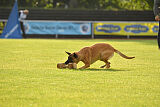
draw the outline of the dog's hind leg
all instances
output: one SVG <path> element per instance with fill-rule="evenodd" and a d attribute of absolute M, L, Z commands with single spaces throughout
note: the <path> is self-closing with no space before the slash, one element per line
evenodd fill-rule
<path fill-rule="evenodd" d="M 106 68 L 110 68 L 110 62 L 106 61 L 105 64 L 106 62 Z"/>
<path fill-rule="evenodd" d="M 99 68 L 104 68 L 106 65 L 106 64 L 102 66 Z"/>
<path fill-rule="evenodd" d="M 105 65 L 101 66 L 100 68 L 105 68 L 103 67 L 110 68 L 110 62 L 107 61 L 112 58 L 114 54 L 113 52 L 108 52 L 102 55 L 104 57 L 101 57 L 101 61 L 105 62 Z"/>
<path fill-rule="evenodd" d="M 110 68 L 110 62 L 108 62 L 107 60 L 103 62 L 107 63 L 99 68 L 102 68 L 107 67 L 105 68 Z"/>

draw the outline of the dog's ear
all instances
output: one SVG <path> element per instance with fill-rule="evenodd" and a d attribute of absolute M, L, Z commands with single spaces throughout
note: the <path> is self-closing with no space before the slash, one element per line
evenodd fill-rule
<path fill-rule="evenodd" d="M 69 55 L 71 54 L 71 53 L 64 51 Z"/>
<path fill-rule="evenodd" d="M 74 57 L 77 58 L 78 58 L 78 56 L 75 52 L 74 54 Z"/>

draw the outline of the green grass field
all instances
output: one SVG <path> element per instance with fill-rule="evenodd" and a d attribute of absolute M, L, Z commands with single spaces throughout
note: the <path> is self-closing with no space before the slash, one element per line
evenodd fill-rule
<path fill-rule="evenodd" d="M 35 39 L 13 40 L 0 39 L 0 107 L 30 107 L 28 106 L 37 107 L 106 107 L 160 107 L 160 51 L 157 46 L 157 41 L 153 39 L 151 40 L 123 40 L 97 39 L 93 40 L 89 39 L 85 40 L 71 39 L 73 40 L 67 39 L 66 40 L 60 39 Z M 111 64 L 111 69 L 100 69 L 99 67 L 105 63 L 98 61 L 89 68 L 84 70 L 57 69 L 56 65 L 67 60 L 67 55 L 65 51 L 73 52 L 78 51 L 83 47 L 92 45 L 96 43 L 103 43 L 101 42 L 110 44 L 114 47 L 119 50 L 123 53 L 129 56 L 134 56 L 137 58 L 128 60 L 121 57 L 117 54 L 110 60 Z M 83 65 L 83 63 L 79 63 L 78 66 L 79 67 Z"/>

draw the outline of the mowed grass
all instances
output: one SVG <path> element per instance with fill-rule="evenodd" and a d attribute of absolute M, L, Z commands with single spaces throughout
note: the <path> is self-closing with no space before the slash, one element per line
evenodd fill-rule
<path fill-rule="evenodd" d="M 124 40 L 116 39 L 118 40 L 102 39 L 86 39 L 88 40 L 69 39 L 65 40 L 61 39 L 53 39 L 49 40 L 45 39 L 34 39 L 12 40 L 0 39 L 0 107 L 30 107 L 28 106 L 37 107 L 106 107 L 159 107 L 160 103 L 160 51 L 157 46 L 157 41 L 153 39 L 151 40 Z M 73 52 L 78 51 L 85 46 L 90 46 L 96 43 L 108 43 L 125 54 L 129 56 L 134 56 L 137 58 L 128 60 L 121 57 L 117 54 L 110 60 L 111 64 L 111 69 L 100 69 L 99 67 L 105 63 L 98 61 L 89 68 L 84 70 L 57 69 L 56 65 L 67 60 L 67 55 L 65 51 Z M 83 63 L 79 63 L 78 66 L 79 67 L 83 65 Z"/>

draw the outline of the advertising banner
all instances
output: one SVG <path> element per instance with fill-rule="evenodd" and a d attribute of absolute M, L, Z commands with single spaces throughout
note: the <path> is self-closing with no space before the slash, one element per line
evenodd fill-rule
<path fill-rule="evenodd" d="M 94 34 L 97 35 L 122 35 L 126 36 L 128 35 L 132 36 L 132 35 L 136 36 L 137 34 L 137 36 L 141 35 L 150 36 L 156 36 L 158 32 L 159 25 L 158 22 L 108 22 L 108 23 L 106 22 L 104 23 L 95 23 L 94 26 Z"/>
<path fill-rule="evenodd" d="M 26 21 L 25 24 L 26 34 L 45 34 L 50 35 L 48 34 L 55 35 L 82 35 L 91 35 L 91 23 L 79 22 L 62 22 L 46 21 Z"/>
<path fill-rule="evenodd" d="M 0 19 L 0 33 L 1 35 L 5 26 L 6 26 L 6 22 L 5 21 L 1 21 Z"/>

